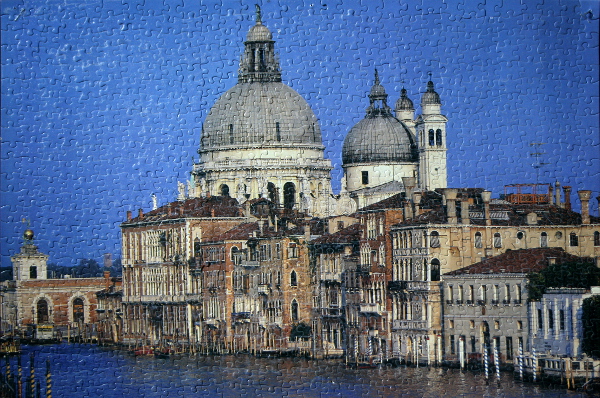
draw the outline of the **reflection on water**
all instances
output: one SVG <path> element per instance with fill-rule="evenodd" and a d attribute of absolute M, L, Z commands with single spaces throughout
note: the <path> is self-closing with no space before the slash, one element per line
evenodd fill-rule
<path fill-rule="evenodd" d="M 24 377 L 29 375 L 29 352 L 35 352 L 36 374 L 44 391 L 44 375 L 46 358 L 51 360 L 53 397 L 97 396 L 102 397 L 238 397 L 244 396 L 277 397 L 441 397 L 581 397 L 581 393 L 569 392 L 562 388 L 553 389 L 515 381 L 511 373 L 503 373 L 500 386 L 494 381 L 487 386 L 482 374 L 442 368 L 405 368 L 349 369 L 340 361 L 326 360 L 314 361 L 298 358 L 282 358 L 270 359 L 247 356 L 183 357 L 160 359 L 149 357 L 135 357 L 125 352 L 86 345 L 62 345 L 25 347 L 22 361 Z M 17 359 L 11 358 L 12 373 L 16 373 Z"/>

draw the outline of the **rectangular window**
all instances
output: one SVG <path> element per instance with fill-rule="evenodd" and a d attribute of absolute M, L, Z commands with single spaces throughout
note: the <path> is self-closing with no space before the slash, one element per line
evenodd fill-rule
<path fill-rule="evenodd" d="M 361 172 L 362 178 L 362 184 L 367 185 L 365 184 L 369 184 L 369 180 L 368 171 L 363 171 Z"/>
<path fill-rule="evenodd" d="M 554 316 L 553 311 L 554 310 L 550 309 L 548 311 L 548 319 L 549 329 L 554 329 Z"/>
<path fill-rule="evenodd" d="M 451 320 L 449 322 L 449 328 L 452 329 L 454 328 L 454 322 L 455 321 Z"/>
<path fill-rule="evenodd" d="M 450 335 L 450 342 L 451 354 L 453 354 L 453 356 L 456 352 L 455 341 L 455 337 L 454 335 Z"/>
<path fill-rule="evenodd" d="M 543 329 L 543 313 L 542 309 L 537 309 L 538 327 L 539 330 Z"/>
<path fill-rule="evenodd" d="M 30 266 L 30 279 L 37 279 L 37 267 L 35 266 Z"/>
<path fill-rule="evenodd" d="M 463 285 L 459 285 L 458 288 L 458 299 L 457 303 L 460 304 L 462 304 L 464 299 L 464 296 Z"/>
<path fill-rule="evenodd" d="M 518 284 L 514 287 L 516 287 L 516 295 L 515 302 L 516 304 L 520 304 L 522 299 L 522 293 L 521 286 L 522 285 Z"/>
<path fill-rule="evenodd" d="M 571 233 L 570 236 L 570 246 L 574 247 L 577 246 L 578 246 L 578 237 L 575 233 Z"/>
<path fill-rule="evenodd" d="M 511 285 L 507 284 L 505 286 L 505 304 L 510 304 L 511 298 L 510 286 Z"/>
<path fill-rule="evenodd" d="M 499 285 L 494 285 L 493 288 L 493 303 L 497 304 L 499 301 Z"/>
<path fill-rule="evenodd" d="M 513 358 L 513 341 L 511 336 L 507 336 L 506 339 L 506 359 L 508 360 L 512 360 Z"/>
<path fill-rule="evenodd" d="M 564 310 L 561 309 L 559 312 L 559 318 L 560 326 L 560 330 L 565 330 L 565 314 Z"/>
<path fill-rule="evenodd" d="M 476 348 L 476 340 L 475 336 L 471 336 L 470 338 L 471 344 L 471 352 L 473 352 L 473 353 L 477 351 Z"/>
<path fill-rule="evenodd" d="M 470 285 L 469 288 L 469 295 L 468 299 L 470 302 L 470 304 L 472 304 L 474 299 L 474 285 Z"/>
<path fill-rule="evenodd" d="M 517 321 L 517 328 L 518 330 L 522 330 L 523 326 L 523 325 L 522 321 Z"/>

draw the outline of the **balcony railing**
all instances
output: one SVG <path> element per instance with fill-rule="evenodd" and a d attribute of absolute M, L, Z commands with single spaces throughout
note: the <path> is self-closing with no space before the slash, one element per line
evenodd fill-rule
<path fill-rule="evenodd" d="M 341 282 L 341 273 L 339 272 L 322 272 L 320 276 L 320 279 L 323 281 L 334 281 Z"/>
<path fill-rule="evenodd" d="M 268 295 L 269 293 L 269 286 L 267 285 L 258 285 L 257 288 L 258 293 L 261 294 Z"/>
<path fill-rule="evenodd" d="M 321 316 L 326 317 L 339 317 L 343 315 L 343 311 L 339 308 L 320 308 L 318 312 Z"/>
<path fill-rule="evenodd" d="M 361 313 L 370 314 L 374 314 L 381 315 L 383 311 L 380 304 L 372 303 L 362 303 L 364 304 L 360 304 L 360 311 Z"/>
<path fill-rule="evenodd" d="M 427 330 L 427 321 L 421 320 L 393 320 L 393 326 L 392 324 L 393 329 L 400 330 Z"/>

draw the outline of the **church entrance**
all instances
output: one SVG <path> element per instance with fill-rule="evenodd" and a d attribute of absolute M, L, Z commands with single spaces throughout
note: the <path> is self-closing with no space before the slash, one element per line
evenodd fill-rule
<path fill-rule="evenodd" d="M 295 199 L 296 191 L 295 184 L 289 182 L 284 185 L 284 208 L 290 209 L 294 209 L 293 208 L 295 204 Z"/>

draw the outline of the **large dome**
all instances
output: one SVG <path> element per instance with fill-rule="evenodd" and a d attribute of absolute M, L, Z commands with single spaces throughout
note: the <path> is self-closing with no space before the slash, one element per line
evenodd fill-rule
<path fill-rule="evenodd" d="M 295 90 L 280 82 L 255 82 L 251 83 L 238 83 L 220 97 L 210 111 L 203 126 L 201 146 L 201 150 L 252 147 L 256 147 L 306 144 L 322 146 L 321 134 L 317 118 L 307 103 Z"/>
<path fill-rule="evenodd" d="M 367 116 L 355 125 L 350 131 L 346 137 L 343 145 L 342 154 L 342 160 L 344 165 L 360 163 L 386 162 L 414 162 L 418 160 L 418 156 L 416 149 L 415 141 L 409 129 L 400 121 L 390 115 L 378 115 L 376 116 Z"/>

